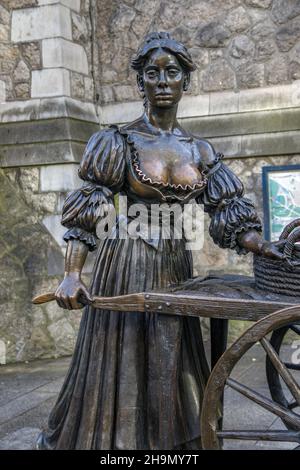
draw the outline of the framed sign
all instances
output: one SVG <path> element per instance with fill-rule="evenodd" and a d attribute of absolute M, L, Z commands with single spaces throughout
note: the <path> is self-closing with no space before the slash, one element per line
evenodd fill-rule
<path fill-rule="evenodd" d="M 264 214 L 264 234 L 266 239 L 273 241 L 278 239 L 284 227 L 290 222 L 296 218 L 300 218 L 300 165 L 290 165 L 286 166 L 271 166 L 263 167 L 263 192 Z"/>

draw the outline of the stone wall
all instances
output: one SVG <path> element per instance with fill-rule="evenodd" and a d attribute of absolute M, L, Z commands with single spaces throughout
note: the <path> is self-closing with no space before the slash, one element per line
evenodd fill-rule
<path fill-rule="evenodd" d="M 0 226 L 0 343 L 6 345 L 6 362 L 21 361 L 72 353 L 81 313 L 64 311 L 54 303 L 39 307 L 31 306 L 30 299 L 37 293 L 54 289 L 63 275 L 64 229 L 60 224 L 62 205 L 67 193 L 81 184 L 75 174 L 86 142 L 91 134 L 99 128 L 115 123 L 123 124 L 136 118 L 142 112 L 142 104 L 135 85 L 135 73 L 129 69 L 129 61 L 143 36 L 151 30 L 166 30 L 187 45 L 199 68 L 193 75 L 191 88 L 181 102 L 178 115 L 182 125 L 195 134 L 209 139 L 218 151 L 225 153 L 227 163 L 244 181 L 247 196 L 253 199 L 261 214 L 262 210 L 261 168 L 265 165 L 299 163 L 300 133 L 300 96 L 299 27 L 300 9 L 298 0 L 167 0 L 111 0 L 0 0 L 0 168 L 0 217 L 3 222 Z M 195 255 L 195 274 L 203 275 L 210 271 L 251 273 L 251 255 L 239 259 L 233 252 L 222 250 L 215 246 L 206 232 L 204 251 Z M 89 256 L 85 271 L 85 278 L 87 283 L 95 254 Z M 240 331 L 240 325 L 232 331 Z"/>
<path fill-rule="evenodd" d="M 59 281 L 63 267 L 63 259 L 60 247 L 42 224 L 40 217 L 41 211 L 52 210 L 54 206 L 51 200 L 40 203 L 31 196 L 29 205 L 24 195 L 37 195 L 37 172 L 21 170 L 6 174 L 0 169 L 0 216 L 1 220 L 0 245 L 1 272 L 0 277 L 0 340 L 5 343 L 6 351 L 2 358 L 7 362 L 23 361 L 39 358 L 56 357 L 72 353 L 76 334 L 80 319 L 80 312 L 68 312 L 58 308 L 53 302 L 42 306 L 35 306 L 31 304 L 31 298 L 39 293 L 55 289 Z M 17 179 L 24 190 L 18 190 Z M 49 276 L 49 259 L 51 264 Z"/>
<path fill-rule="evenodd" d="M 300 8 L 298 0 L 187 0 L 150 0 L 114 0 L 108 2 L 104 1 L 97 2 L 98 9 L 97 32 L 99 44 L 99 60 L 101 67 L 98 82 L 102 103 L 121 102 L 137 99 L 138 95 L 135 84 L 135 73 L 131 71 L 128 64 L 143 36 L 150 31 L 168 31 L 187 46 L 198 68 L 192 75 L 191 94 L 196 95 L 203 93 L 224 90 L 236 90 L 288 83 L 300 78 Z"/>
<path fill-rule="evenodd" d="M 94 96 L 92 55 L 94 46 L 91 40 L 91 22 L 90 1 L 72 0 L 51 1 L 53 0 L 20 1 L 0 0 L 0 95 L 3 101 L 25 100 L 49 96 L 70 96 L 83 101 L 93 102 Z"/>
<path fill-rule="evenodd" d="M 62 205 L 67 192 L 81 185 L 77 175 L 78 164 L 88 137 L 100 127 L 95 104 L 92 57 L 95 47 L 91 39 L 91 20 L 90 1 L 82 0 L 0 0 L 0 165 L 2 169 L 0 175 L 0 256 L 1 260 L 0 283 L 0 340 L 6 349 L 6 362 L 20 361 L 72 354 L 81 313 L 64 311 L 54 303 L 35 308 L 31 303 L 31 298 L 38 293 L 55 289 L 63 275 L 65 246 L 62 237 L 65 230 L 60 223 Z M 92 264 L 88 261 L 84 272 L 89 272 Z"/>

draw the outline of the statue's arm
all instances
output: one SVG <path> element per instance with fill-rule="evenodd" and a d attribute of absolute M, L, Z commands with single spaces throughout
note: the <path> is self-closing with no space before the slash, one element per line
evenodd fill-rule
<path fill-rule="evenodd" d="M 121 187 L 123 183 L 125 166 L 123 139 L 116 129 L 108 129 L 97 133 L 92 136 L 88 143 L 79 168 L 79 176 L 84 182 L 82 187 L 70 193 L 64 203 L 61 223 L 69 229 L 64 235 L 64 239 L 67 243 L 64 279 L 56 291 L 55 296 L 58 303 L 62 308 L 71 309 L 82 308 L 83 304 L 91 300 L 90 295 L 81 278 L 82 271 L 88 252 L 97 249 L 97 235 L 96 230 L 97 222 L 104 216 L 107 204 L 113 204 L 113 196 Z"/>
<path fill-rule="evenodd" d="M 255 230 L 250 230 L 239 235 L 237 239 L 239 245 L 248 251 L 252 252 L 256 254 L 269 257 L 275 259 L 284 259 L 283 252 L 279 249 L 284 247 L 285 241 L 275 242 L 271 242 L 264 240 L 260 233 Z"/>
<path fill-rule="evenodd" d="M 88 291 L 81 278 L 82 271 L 88 252 L 88 246 L 82 241 L 75 239 L 70 239 L 67 244 L 65 259 L 65 268 L 64 279 L 55 292 L 56 299 L 60 307 L 67 309 L 79 309 L 83 307 L 83 304 L 92 300 Z M 84 299 L 83 303 L 81 303 L 80 298 Z"/>

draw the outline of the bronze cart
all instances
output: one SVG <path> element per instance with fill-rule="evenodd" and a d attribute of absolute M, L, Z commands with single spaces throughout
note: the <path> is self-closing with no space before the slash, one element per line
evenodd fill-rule
<path fill-rule="evenodd" d="M 210 318 L 211 352 L 211 372 L 205 392 L 201 421 L 202 442 L 205 449 L 221 449 L 223 439 L 256 440 L 274 441 L 300 443 L 300 415 L 293 410 L 300 405 L 300 386 L 289 370 L 293 369 L 300 370 L 300 365 L 284 362 L 280 357 L 280 348 L 283 338 L 290 327 L 300 336 L 300 298 L 274 294 L 266 294 L 255 287 L 254 278 L 228 275 L 222 277 L 212 276 L 205 279 L 196 278 L 187 282 L 182 286 L 171 291 L 137 293 L 118 297 L 94 297 L 93 306 L 118 311 L 156 312 L 161 314 L 206 317 Z M 225 385 L 230 387 L 281 419 L 285 425 L 286 430 L 223 430 L 220 418 L 220 403 L 222 403 Z M 231 371 L 247 351 L 259 341 L 266 353 L 267 379 L 272 399 L 264 396 L 252 389 L 230 378 Z M 227 349 L 227 332 L 229 319 L 256 322 Z M 35 303 L 40 303 L 54 299 L 52 294 L 47 294 L 34 299 Z M 293 398 L 291 402 L 286 395 L 288 390 Z M 287 390 L 282 386 L 282 381 L 286 384 Z"/>

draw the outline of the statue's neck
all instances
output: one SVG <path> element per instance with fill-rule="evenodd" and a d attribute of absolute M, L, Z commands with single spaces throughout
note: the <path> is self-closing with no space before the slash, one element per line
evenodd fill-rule
<path fill-rule="evenodd" d="M 168 108 L 159 108 L 148 105 L 148 108 L 145 113 L 147 118 L 151 125 L 162 131 L 171 132 L 179 125 L 176 117 L 177 115 L 177 111 L 178 105 Z"/>

